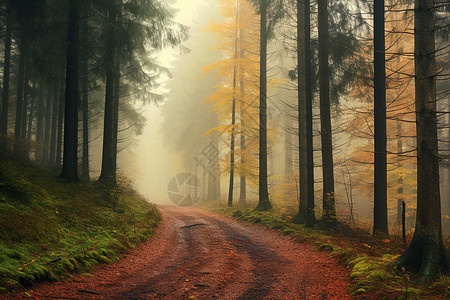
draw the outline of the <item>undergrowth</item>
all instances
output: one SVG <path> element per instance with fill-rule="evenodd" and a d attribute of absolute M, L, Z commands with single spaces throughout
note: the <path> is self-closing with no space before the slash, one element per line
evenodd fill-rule
<path fill-rule="evenodd" d="M 277 230 L 299 242 L 307 242 L 315 245 L 318 251 L 326 251 L 335 258 L 349 270 L 351 279 L 350 295 L 363 299 L 448 299 L 450 295 L 450 277 L 444 275 L 436 282 L 431 285 L 426 286 L 415 281 L 414 275 L 408 273 L 404 270 L 397 270 L 393 264 L 396 258 L 403 252 L 404 248 L 400 241 L 387 239 L 375 238 L 362 230 L 350 228 L 342 224 L 332 230 L 324 230 L 317 226 L 313 228 L 307 228 L 303 225 L 296 224 L 292 222 L 293 217 L 275 210 L 264 212 L 242 207 L 235 207 L 221 206 L 212 209 L 216 212 L 228 215 L 236 219 L 258 224 Z"/>
<path fill-rule="evenodd" d="M 74 272 L 88 272 L 92 266 L 118 260 L 121 255 L 141 242 L 147 240 L 162 218 L 154 205 L 148 203 L 131 189 L 125 187 L 114 205 L 106 198 L 104 189 L 93 183 L 85 184 L 80 183 L 76 184 L 64 182 L 56 177 L 57 173 L 50 170 L 28 165 L 26 166 L 11 160 L 0 159 L 0 292 L 13 291 L 39 281 L 55 281 L 63 278 Z"/>

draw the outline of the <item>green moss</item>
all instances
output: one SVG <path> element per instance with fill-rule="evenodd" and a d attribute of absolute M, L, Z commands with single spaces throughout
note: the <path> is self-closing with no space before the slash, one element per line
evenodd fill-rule
<path fill-rule="evenodd" d="M 360 289 L 355 290 L 350 293 L 350 295 L 355 296 L 360 295 L 366 293 L 366 290 L 363 288 L 358 288 Z"/>
<path fill-rule="evenodd" d="M 356 255 L 352 250 L 348 249 L 337 248 L 332 251 L 331 252 L 331 256 L 337 258 L 341 264 L 346 264 L 353 259 Z"/>
<path fill-rule="evenodd" d="M 288 235 L 292 235 L 296 234 L 297 231 L 294 229 L 290 228 L 286 228 L 282 230 L 283 234 Z"/>
<path fill-rule="evenodd" d="M 121 243 L 118 239 L 114 238 L 109 238 L 111 239 L 105 239 L 98 242 L 97 245 L 98 248 L 109 249 L 115 253 L 118 254 L 124 253 L 126 250 L 126 248 L 123 243 Z M 125 235 L 120 235 L 118 234 L 117 236 L 126 240 Z"/>
<path fill-rule="evenodd" d="M 387 291 L 401 291 L 404 285 L 404 281 L 401 276 L 397 275 L 394 268 L 392 268 L 392 259 L 394 256 L 390 255 L 386 255 L 379 258 L 375 258 L 366 256 L 362 256 L 350 261 L 348 265 L 351 269 L 352 288 L 351 294 L 356 296 L 356 292 L 360 289 L 363 289 L 367 291 L 378 291 L 382 290 Z"/>
<path fill-rule="evenodd" d="M 17 275 L 18 281 L 19 281 L 21 285 L 27 286 L 31 285 L 31 283 L 35 281 L 35 277 L 32 274 L 20 271 L 16 273 L 18 274 Z"/>
<path fill-rule="evenodd" d="M 78 260 L 83 268 L 83 269 L 88 270 L 91 268 L 92 264 L 90 262 L 89 258 L 81 258 L 81 256 Z"/>
<path fill-rule="evenodd" d="M 398 300 L 414 300 L 429 299 L 429 298 L 423 295 L 421 290 L 419 289 L 414 288 L 410 287 L 411 288 L 405 288 L 401 289 L 400 293 L 401 293 L 399 297 L 395 298 Z"/>
<path fill-rule="evenodd" d="M 70 273 L 86 270 L 97 264 L 116 260 L 130 248 L 149 238 L 152 231 L 161 221 L 161 215 L 154 205 L 149 204 L 131 189 L 124 189 L 117 201 L 117 206 L 112 205 L 103 198 L 103 190 L 95 184 L 74 184 L 59 180 L 53 171 L 33 166 L 24 166 L 12 161 L 1 159 L 0 164 L 0 224 L 0 290 L 12 290 L 35 281 L 58 280 Z"/>
<path fill-rule="evenodd" d="M 89 254 L 89 256 L 97 262 L 100 263 L 108 263 L 111 261 L 105 256 L 100 254 L 96 251 L 90 251 Z"/>
<path fill-rule="evenodd" d="M 11 278 L 15 276 L 15 273 L 10 269 L 3 266 L 0 266 L 0 278 Z"/>
<path fill-rule="evenodd" d="M 317 247 L 318 250 L 323 251 L 330 251 L 330 252 L 336 249 L 337 248 L 333 245 L 324 243 L 325 244 L 319 243 L 315 243 Z"/>

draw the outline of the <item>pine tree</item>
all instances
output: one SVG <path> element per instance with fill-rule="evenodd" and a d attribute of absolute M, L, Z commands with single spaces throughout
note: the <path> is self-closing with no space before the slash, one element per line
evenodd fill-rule
<path fill-rule="evenodd" d="M 75 182 L 78 181 L 78 119 L 79 85 L 79 13 L 79 2 L 76 0 L 69 0 L 69 12 L 67 58 L 66 77 L 64 125 L 64 148 L 62 172 L 59 176 L 71 182 Z"/>
<path fill-rule="evenodd" d="M 259 90 L 260 88 L 259 119 L 260 124 L 259 127 L 259 197 L 257 209 L 262 210 L 271 210 L 272 205 L 269 199 L 268 184 L 267 161 L 267 82 L 267 44 L 268 40 L 267 15 L 267 0 L 260 0 L 260 33 L 260 81 Z"/>
<path fill-rule="evenodd" d="M 375 170 L 374 177 L 374 233 L 388 234 L 387 197 L 387 154 L 386 113 L 386 105 L 385 62 L 385 37 L 384 14 L 384 0 L 374 1 L 374 137 L 375 141 L 374 166 Z"/>
<path fill-rule="evenodd" d="M 12 8 L 9 0 L 6 4 L 6 26 L 4 58 L 3 77 L 2 97 L 0 129 L 0 151 L 5 152 L 7 151 L 7 140 L 8 118 L 8 113 L 10 85 L 10 73 L 11 57 L 12 29 L 13 23 Z"/>
<path fill-rule="evenodd" d="M 432 281 L 437 274 L 438 270 L 446 271 L 450 266 L 450 260 L 442 239 L 441 208 L 438 151 L 436 105 L 436 74 L 434 22 L 434 0 L 416 0 L 414 9 L 415 13 L 414 54 L 415 60 L 415 83 L 416 87 L 415 94 L 417 129 L 417 208 L 415 231 L 410 246 L 402 256 L 396 261 L 397 265 L 419 273 L 423 281 Z"/>

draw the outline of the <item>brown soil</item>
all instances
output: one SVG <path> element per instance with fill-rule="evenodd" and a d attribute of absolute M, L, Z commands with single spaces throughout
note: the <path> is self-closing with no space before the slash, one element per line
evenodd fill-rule
<path fill-rule="evenodd" d="M 91 271 L 92 277 L 77 275 L 62 282 L 38 284 L 33 289 L 14 295 L 1 295 L 0 299 L 68 299 L 267 299 L 351 299 L 348 295 L 349 276 L 345 268 L 325 253 L 315 251 L 312 245 L 297 243 L 275 231 L 263 227 L 240 222 L 196 208 L 182 208 L 171 206 L 160 206 L 164 219 L 153 240 L 142 244 L 118 262 L 98 267 Z"/>

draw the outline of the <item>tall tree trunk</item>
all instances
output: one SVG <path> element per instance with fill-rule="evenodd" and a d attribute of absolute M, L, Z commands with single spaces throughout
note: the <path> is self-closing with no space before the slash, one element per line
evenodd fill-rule
<path fill-rule="evenodd" d="M 235 158 L 235 110 L 236 104 L 235 93 L 233 90 L 232 109 L 232 123 L 231 144 L 230 151 L 231 155 L 230 160 L 230 177 L 229 181 L 228 202 L 228 206 L 232 206 L 233 202 L 234 180 Z M 236 88 L 235 78 L 236 74 L 236 70 L 234 70 L 233 89 L 234 91 Z"/>
<path fill-rule="evenodd" d="M 285 164 L 284 173 L 286 178 L 287 178 L 292 174 L 293 170 L 292 162 L 293 160 L 293 156 L 292 152 L 293 144 L 292 134 L 288 131 L 293 127 L 291 117 L 290 118 L 289 116 L 285 118 L 285 122 L 284 123 L 286 128 L 285 131 L 284 141 L 285 153 Z"/>
<path fill-rule="evenodd" d="M 88 101 L 89 97 L 88 96 L 88 80 L 87 78 L 88 74 L 86 69 L 87 63 L 86 66 L 83 66 L 84 75 L 82 79 L 83 80 L 82 87 L 82 94 L 83 92 L 82 101 L 82 116 L 83 122 L 82 145 L 83 145 L 82 152 L 82 164 L 81 177 L 86 181 L 90 181 L 89 166 L 89 126 Z"/>
<path fill-rule="evenodd" d="M 241 158 L 241 165 L 242 165 L 241 172 L 245 172 L 242 168 L 244 168 L 246 162 L 245 160 L 246 142 L 245 129 L 244 116 L 245 112 L 244 107 L 244 81 L 243 76 L 241 73 L 240 85 L 240 89 L 241 97 L 240 106 L 241 128 L 240 140 Z M 240 179 L 240 190 L 239 203 L 245 206 L 247 197 L 246 186 L 246 177 L 245 173 L 241 173 Z M 241 52 L 241 58 L 242 56 L 242 51 Z M 242 39 L 242 33 L 241 36 Z"/>
<path fill-rule="evenodd" d="M 83 40 L 82 44 L 83 48 L 82 57 L 82 79 L 82 87 L 81 85 L 82 93 L 82 124 L 83 128 L 82 137 L 82 155 L 81 174 L 81 178 L 86 181 L 90 181 L 89 168 L 89 124 L 88 103 L 89 99 L 88 90 L 88 45 L 89 41 L 88 36 L 88 13 L 89 5 L 86 1 L 83 5 L 83 16 L 84 18 L 82 24 Z"/>
<path fill-rule="evenodd" d="M 52 89 L 52 94 L 47 99 L 46 103 L 45 124 L 44 139 L 44 143 L 42 161 L 42 165 L 46 166 L 47 164 L 48 166 L 49 158 L 51 127 L 51 119 L 52 105 L 56 100 L 57 102 L 58 95 L 57 90 L 58 92 L 58 86 L 56 82 L 54 82 L 50 89 Z"/>
<path fill-rule="evenodd" d="M 30 99 L 30 111 L 28 121 L 27 135 L 26 137 L 27 141 L 31 141 L 32 135 L 33 124 L 34 116 L 34 105 L 36 101 L 35 87 L 33 82 L 33 86 L 31 90 Z"/>
<path fill-rule="evenodd" d="M 415 230 L 411 244 L 405 253 L 397 260 L 397 264 L 403 266 L 412 271 L 418 271 L 423 281 L 430 281 L 435 278 L 438 269 L 445 271 L 450 267 L 450 261 L 442 239 L 441 210 L 439 179 L 438 141 L 437 130 L 436 103 L 436 74 L 434 24 L 434 17 L 433 0 L 415 0 L 415 37 L 414 41 L 415 55 L 415 89 L 417 148 L 417 209 Z"/>
<path fill-rule="evenodd" d="M 447 199 L 446 206 L 447 204 L 447 210 L 446 215 L 450 215 L 450 158 L 446 160 L 449 162 L 445 171 L 445 179 L 444 190 L 445 188 L 444 197 L 442 198 Z M 450 154 L 450 114 L 447 114 L 448 121 L 447 122 L 447 149 Z M 448 106 L 446 107 L 450 107 L 450 96 L 449 94 L 447 98 L 448 100 Z"/>
<path fill-rule="evenodd" d="M 445 194 L 444 199 L 447 199 L 447 210 L 446 215 L 450 216 L 450 158 L 448 158 L 447 161 L 449 163 L 445 171 L 445 178 L 446 178 L 444 187 L 445 191 L 444 196 Z M 448 118 L 447 125 L 447 149 L 450 154 L 450 114 L 447 114 L 447 120 Z M 447 107 L 450 107 L 450 95 L 448 95 L 447 98 Z"/>
<path fill-rule="evenodd" d="M 230 161 L 230 175 L 228 197 L 228 206 L 232 206 L 233 202 L 234 182 L 235 158 L 235 136 L 236 114 L 236 99 L 237 77 L 237 70 L 238 46 L 238 30 L 237 26 L 239 21 L 239 5 L 237 1 L 236 6 L 236 27 L 235 34 L 234 57 L 233 78 L 232 109 L 232 124 L 231 141 L 230 154 L 231 152 Z"/>
<path fill-rule="evenodd" d="M 13 22 L 11 13 L 12 15 L 11 3 L 7 2 L 6 22 L 5 47 L 4 55 L 3 78 L 2 101 L 1 111 L 0 134 L 0 152 L 7 152 L 7 140 L 8 118 L 9 95 L 10 75 L 10 64 L 11 44 L 12 22 Z"/>
<path fill-rule="evenodd" d="M 27 129 L 28 112 L 29 94 L 29 83 L 28 85 L 29 79 L 29 68 L 30 67 L 26 66 L 24 72 L 24 76 L 23 97 L 23 104 L 22 117 L 21 119 L 22 123 L 20 127 L 21 127 L 21 139 L 25 144 Z"/>
<path fill-rule="evenodd" d="M 246 203 L 247 197 L 246 176 L 245 174 L 241 174 L 240 179 L 240 190 L 239 203 L 243 205 L 247 204 Z M 245 134 L 243 133 L 242 132 L 241 137 L 240 144 L 241 152 L 243 152 L 245 151 L 246 144 L 245 139 Z M 243 167 L 245 163 L 245 160 L 244 153 L 242 153 L 241 158 L 241 163 Z"/>
<path fill-rule="evenodd" d="M 310 14 L 310 0 L 305 0 L 305 8 L 304 6 L 305 14 L 304 20 L 305 28 L 305 68 L 306 110 L 307 155 L 307 165 L 308 195 L 306 207 L 307 211 L 306 227 L 312 227 L 316 223 L 316 219 L 314 211 L 315 207 L 314 190 L 314 181 L 313 138 L 313 118 L 312 105 L 313 101 L 312 84 L 312 73 L 313 75 L 312 66 L 311 41 L 310 34 L 311 29 Z"/>
<path fill-rule="evenodd" d="M 39 162 L 42 158 L 43 143 L 44 127 L 44 103 L 45 85 L 42 80 L 39 81 L 38 90 L 37 102 L 36 131 L 36 151 L 35 160 Z"/>
<path fill-rule="evenodd" d="M 400 226 L 401 224 L 403 212 L 404 191 L 403 180 L 403 174 L 400 174 L 397 181 L 398 187 L 397 191 L 398 195 L 397 204 L 397 222 Z M 397 168 L 403 168 L 403 165 L 400 156 L 403 150 L 402 131 L 401 121 L 397 120 L 397 150 L 399 154 L 398 164 Z"/>
<path fill-rule="evenodd" d="M 79 75 L 79 2 L 76 0 L 69 0 L 69 15 L 68 38 L 67 57 L 66 80 L 65 103 L 64 141 L 63 165 L 62 172 L 60 176 L 71 182 L 78 181 L 78 121 Z"/>
<path fill-rule="evenodd" d="M 25 38 L 22 37 L 19 46 L 19 65 L 17 85 L 16 111 L 14 142 L 14 154 L 15 158 L 21 160 L 25 159 L 25 151 L 23 143 L 21 139 L 21 131 L 23 111 L 23 95 L 24 81 L 25 61 L 26 51 Z"/>
<path fill-rule="evenodd" d="M 60 91 L 60 95 L 58 111 L 57 135 L 56 144 L 56 153 L 55 157 L 56 163 L 59 167 L 61 165 L 62 161 L 61 154 L 62 156 L 63 142 L 63 131 L 64 119 L 65 103 L 64 84 L 61 84 Z M 61 79 L 64 83 L 64 73 Z"/>
<path fill-rule="evenodd" d="M 318 0 L 318 19 L 319 41 L 319 79 L 320 101 L 321 132 L 322 150 L 323 196 L 323 210 L 322 221 L 328 226 L 334 226 L 336 223 L 335 196 L 334 187 L 334 173 L 333 154 L 332 135 L 331 114 L 329 84 L 329 43 L 328 20 L 328 0 Z"/>
<path fill-rule="evenodd" d="M 116 17 L 116 12 L 114 7 L 109 10 L 109 33 L 106 57 L 107 57 L 107 66 L 105 98 L 104 126 L 103 137 L 103 142 L 102 165 L 99 181 L 109 186 L 116 186 L 116 172 L 114 160 L 114 86 L 115 82 L 116 48 L 113 29 Z"/>
<path fill-rule="evenodd" d="M 118 146 L 118 142 L 119 120 L 119 116 L 120 94 L 120 58 L 118 53 L 117 52 L 116 59 L 116 63 L 115 72 L 116 74 L 115 78 L 114 91 L 114 104 L 113 139 L 113 149 L 114 153 L 113 158 L 114 169 L 117 174 L 117 164 Z"/>
<path fill-rule="evenodd" d="M 298 213 L 294 220 L 297 223 L 306 223 L 308 212 L 307 191 L 308 187 L 307 168 L 307 157 L 306 146 L 307 142 L 306 135 L 306 83 L 305 79 L 306 71 L 305 48 L 305 8 L 303 5 L 307 4 L 303 1 L 297 0 L 297 58 L 298 74 L 297 78 L 298 80 L 297 90 L 298 96 L 298 142 L 299 148 L 298 152 L 299 166 L 299 206 Z"/>
<path fill-rule="evenodd" d="M 241 25 L 240 32 L 240 46 L 239 44 L 240 52 L 239 56 L 241 60 L 240 69 L 240 108 L 241 130 L 240 137 L 241 161 L 242 169 L 241 167 L 240 186 L 240 191 L 239 202 L 242 206 L 246 204 L 247 196 L 246 179 L 245 170 L 241 170 L 244 168 L 246 162 L 245 159 L 246 144 L 245 127 L 245 116 L 244 118 L 245 110 L 245 97 L 244 68 L 241 61 L 244 59 L 245 54 L 244 43 L 245 33 L 245 29 Z M 244 5 L 241 5 L 241 9 L 240 11 L 242 17 L 244 14 Z"/>
<path fill-rule="evenodd" d="M 58 111 L 60 102 L 61 94 L 60 96 L 62 81 L 60 77 L 56 84 L 57 90 L 53 99 L 52 110 L 52 119 L 51 126 L 50 131 L 51 129 L 50 142 L 49 163 L 51 166 L 55 165 L 56 161 L 56 147 L 57 131 L 58 115 Z"/>
<path fill-rule="evenodd" d="M 386 97 L 385 74 L 385 37 L 384 14 L 384 0 L 374 1 L 374 137 L 375 141 L 374 166 L 374 234 L 379 233 L 388 235 L 387 197 L 387 157 L 386 146 L 387 142 L 386 125 Z"/>
<path fill-rule="evenodd" d="M 268 157 L 267 148 L 267 40 L 268 36 L 267 31 L 267 0 L 261 0 L 260 11 L 261 16 L 260 25 L 261 26 L 260 33 L 260 100 L 259 115 L 260 119 L 259 138 L 259 200 L 257 209 L 262 210 L 271 210 L 272 205 L 269 199 L 268 186 L 267 161 Z"/>
<path fill-rule="evenodd" d="M 116 59 L 114 69 L 115 67 L 114 100 L 114 108 L 113 131 L 113 153 L 114 151 L 113 158 L 113 166 L 115 174 L 117 174 L 117 168 L 118 144 L 119 122 L 119 115 L 120 97 L 121 75 L 121 67 L 120 52 L 118 48 L 116 48 L 116 54 L 115 52 Z M 117 14 L 116 19 L 119 23 L 122 22 L 122 12 L 123 0 L 117 0 Z"/>

